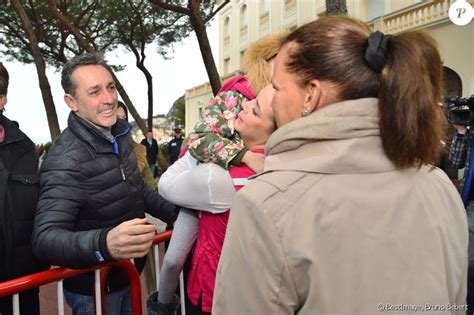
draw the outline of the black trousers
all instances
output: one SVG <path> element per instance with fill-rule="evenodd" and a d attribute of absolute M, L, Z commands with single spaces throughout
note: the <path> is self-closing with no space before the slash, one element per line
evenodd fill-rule
<path fill-rule="evenodd" d="M 34 289 L 32 290 L 19 294 L 20 312 L 21 315 L 40 315 L 39 294 L 39 289 Z M 12 296 L 8 296 L 0 298 L 0 315 L 13 315 Z"/>

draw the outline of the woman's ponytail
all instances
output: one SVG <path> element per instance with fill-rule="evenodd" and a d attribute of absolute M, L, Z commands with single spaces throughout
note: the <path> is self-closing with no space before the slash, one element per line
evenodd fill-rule
<path fill-rule="evenodd" d="M 385 66 L 382 71 L 379 92 L 380 130 L 384 148 L 387 155 L 398 167 L 406 167 L 425 164 L 436 164 L 441 150 L 441 143 L 445 118 L 438 104 L 442 99 L 442 63 L 434 40 L 428 35 L 417 31 L 392 36 L 388 42 L 388 52 Z"/>

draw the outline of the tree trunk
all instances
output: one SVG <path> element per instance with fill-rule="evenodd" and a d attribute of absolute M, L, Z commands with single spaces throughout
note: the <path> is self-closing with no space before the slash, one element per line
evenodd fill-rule
<path fill-rule="evenodd" d="M 133 105 L 129 97 L 124 88 L 116 76 L 112 71 L 111 73 L 113 78 L 116 84 L 116 87 L 124 102 L 126 104 L 129 111 L 132 116 L 143 133 L 145 135 L 146 135 L 147 129 L 144 121 L 139 114 Z"/>
<path fill-rule="evenodd" d="M 151 73 L 148 70 L 143 64 L 142 62 L 138 67 L 144 74 L 147 82 L 147 86 L 148 106 L 148 120 L 147 122 L 149 131 L 152 131 L 153 127 L 153 81 Z"/>
<path fill-rule="evenodd" d="M 188 0 L 188 7 L 190 11 L 190 20 L 193 27 L 195 31 L 198 41 L 205 66 L 209 78 L 209 82 L 213 91 L 213 94 L 216 95 L 221 86 L 220 77 L 215 64 L 212 52 L 207 35 L 206 28 L 205 24 L 202 18 L 199 8 L 199 0 Z"/>
<path fill-rule="evenodd" d="M 137 68 L 143 73 L 146 79 L 147 83 L 148 108 L 148 120 L 147 118 L 148 131 L 152 131 L 153 127 L 153 79 L 151 74 L 145 66 L 144 63 L 146 56 L 144 52 L 144 46 L 142 47 L 141 56 L 140 54 L 134 45 L 132 41 L 128 41 L 128 45 L 134 55 L 135 55 Z"/>
<path fill-rule="evenodd" d="M 348 15 L 346 0 L 326 0 L 326 15 L 329 16 L 344 15 Z"/>
<path fill-rule="evenodd" d="M 47 116 L 51 139 L 54 141 L 61 132 L 58 121 L 57 115 L 49 81 L 46 74 L 46 66 L 41 52 L 38 46 L 38 41 L 29 19 L 22 5 L 19 0 L 11 0 L 11 3 L 20 18 L 23 28 L 27 34 L 29 46 L 31 52 L 33 56 L 36 67 L 41 92 Z"/>
<path fill-rule="evenodd" d="M 89 52 L 94 52 L 93 43 L 91 43 L 83 37 L 67 16 L 64 15 L 59 12 L 56 5 L 55 0 L 48 0 L 48 2 L 52 15 L 64 26 L 72 33 L 76 40 L 79 46 L 80 46 Z M 134 107 L 128 95 L 118 79 L 115 74 L 111 71 L 112 76 L 116 84 L 117 89 L 132 116 L 143 133 L 145 135 L 147 131 L 145 124 L 143 120 Z"/>

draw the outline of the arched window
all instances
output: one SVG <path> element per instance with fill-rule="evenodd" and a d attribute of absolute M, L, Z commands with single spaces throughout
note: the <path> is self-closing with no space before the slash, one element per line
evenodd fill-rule
<path fill-rule="evenodd" d="M 269 0 L 260 0 L 259 7 L 260 11 L 260 15 L 262 15 L 268 12 L 269 10 L 270 4 Z"/>
<path fill-rule="evenodd" d="M 229 73 L 230 71 L 230 58 L 225 58 L 224 61 L 224 66 L 223 73 L 224 75 Z"/>
<path fill-rule="evenodd" d="M 224 19 L 223 28 L 224 34 L 224 38 L 229 37 L 230 35 L 230 19 L 229 17 L 225 17 Z"/>
<path fill-rule="evenodd" d="M 240 28 L 242 28 L 248 25 L 248 13 L 247 4 L 246 6 L 245 4 L 241 6 L 240 13 Z"/>

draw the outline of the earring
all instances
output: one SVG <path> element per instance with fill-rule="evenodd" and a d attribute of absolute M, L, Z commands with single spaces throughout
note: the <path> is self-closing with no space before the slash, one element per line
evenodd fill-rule
<path fill-rule="evenodd" d="M 309 114 L 309 110 L 306 108 L 305 107 L 301 114 L 302 117 L 304 117 L 308 115 Z"/>

